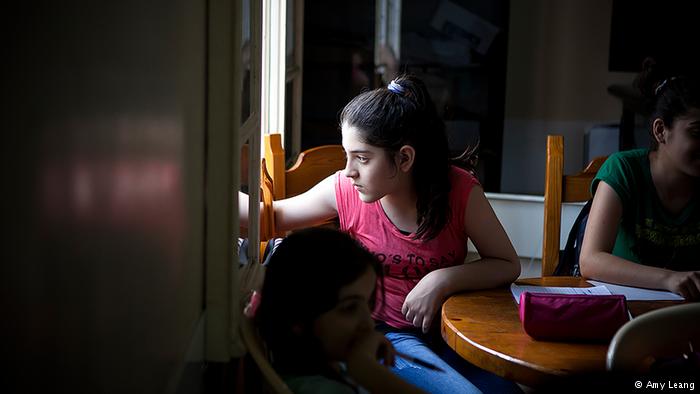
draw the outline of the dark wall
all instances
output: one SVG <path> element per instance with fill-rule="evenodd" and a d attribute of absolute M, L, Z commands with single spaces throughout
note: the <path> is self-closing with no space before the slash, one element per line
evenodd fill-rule
<path fill-rule="evenodd" d="M 206 2 L 193 0 L 103 2 L 71 0 L 58 2 L 28 3 L 3 10 L 5 44 L 3 96 L 3 236 L 0 302 L 2 306 L 3 369 L 3 392 L 161 392 L 177 386 L 177 377 L 203 306 L 204 173 L 206 58 Z"/>
<path fill-rule="evenodd" d="M 647 57 L 652 57 L 669 69 L 676 73 L 685 73 L 696 72 L 700 65 L 700 55 L 697 50 L 689 46 L 689 42 L 696 42 L 698 36 L 697 23 L 697 3 L 690 1 L 636 0 L 613 0 L 612 5 L 609 57 L 609 71 L 639 73 L 643 60 Z"/>

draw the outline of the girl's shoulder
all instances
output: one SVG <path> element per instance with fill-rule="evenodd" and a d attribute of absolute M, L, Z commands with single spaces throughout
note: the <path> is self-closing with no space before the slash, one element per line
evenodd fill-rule
<path fill-rule="evenodd" d="M 598 171 L 595 176 L 590 189 L 593 196 L 600 181 L 603 181 L 615 190 L 619 197 L 624 201 L 633 200 L 634 190 L 639 190 L 646 187 L 651 184 L 650 166 L 648 157 L 649 153 L 649 149 L 634 149 L 632 150 L 622 151 L 611 154 Z"/>
<path fill-rule="evenodd" d="M 596 177 L 601 178 L 612 175 L 616 176 L 635 177 L 643 177 L 649 170 L 649 149 L 635 149 L 631 150 L 622 151 L 611 154 L 601 167 Z"/>
<path fill-rule="evenodd" d="M 607 161 L 632 162 L 636 162 L 643 161 L 647 159 L 649 154 L 649 149 L 643 148 L 635 149 L 616 152 L 610 155 Z"/>
<path fill-rule="evenodd" d="M 467 191 L 472 189 L 471 188 L 476 185 L 481 186 L 478 180 L 475 175 L 468 171 L 454 165 L 450 165 L 449 173 L 450 183 L 453 190 Z"/>

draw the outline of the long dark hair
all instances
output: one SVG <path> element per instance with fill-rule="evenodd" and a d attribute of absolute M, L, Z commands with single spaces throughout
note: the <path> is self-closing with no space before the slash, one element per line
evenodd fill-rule
<path fill-rule="evenodd" d="M 652 58 L 646 58 L 642 65 L 642 70 L 636 79 L 635 84 L 645 98 L 651 112 L 650 123 L 658 118 L 662 119 L 666 127 L 670 128 L 676 119 L 687 114 L 691 108 L 700 108 L 700 87 L 697 76 L 678 75 L 659 64 Z M 653 129 L 649 126 L 651 137 L 650 146 L 652 150 L 658 149 L 658 143 L 653 135 Z"/>
<path fill-rule="evenodd" d="M 417 198 L 417 230 L 413 238 L 429 240 L 437 236 L 447 223 L 450 213 L 448 196 L 450 191 L 449 170 L 450 163 L 448 145 L 444 122 L 440 118 L 424 83 L 414 75 L 402 75 L 391 81 L 399 86 L 391 89 L 384 87 L 362 93 L 351 100 L 342 111 L 340 117 L 340 125 L 346 124 L 356 127 L 365 143 L 385 149 L 390 162 L 394 164 L 393 157 L 403 145 L 411 145 L 416 151 L 412 172 Z M 469 162 L 469 157 L 461 157 L 462 161 Z"/>
<path fill-rule="evenodd" d="M 276 249 L 267 266 L 260 302 L 255 319 L 261 335 L 271 353 L 273 364 L 278 371 L 302 374 L 323 374 L 334 377 L 335 373 L 329 369 L 319 342 L 311 333 L 313 322 L 321 315 L 330 310 L 337 304 L 339 290 L 362 276 L 368 269 L 372 269 L 380 280 L 379 292 L 381 288 L 382 269 L 376 257 L 347 234 L 332 229 L 316 227 L 297 231 L 286 237 Z"/>

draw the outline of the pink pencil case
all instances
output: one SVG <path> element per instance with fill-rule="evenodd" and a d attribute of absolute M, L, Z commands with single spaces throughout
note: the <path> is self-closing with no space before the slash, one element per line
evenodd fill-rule
<path fill-rule="evenodd" d="M 558 341 L 601 341 L 610 340 L 617 330 L 630 319 L 625 297 L 621 295 L 595 295 L 536 293 L 525 292 L 520 295 L 519 313 L 524 331 L 534 339 Z"/>

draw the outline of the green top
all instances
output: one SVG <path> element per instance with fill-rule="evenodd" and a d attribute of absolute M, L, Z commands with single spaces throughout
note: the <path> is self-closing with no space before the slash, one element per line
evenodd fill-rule
<path fill-rule="evenodd" d="M 349 385 L 322 375 L 288 375 L 283 377 L 283 379 L 291 391 L 296 394 L 357 394 L 353 387 Z"/>
<path fill-rule="evenodd" d="M 339 365 L 339 373 L 337 376 L 338 380 L 332 378 L 321 374 L 306 375 L 289 373 L 281 375 L 283 379 L 292 392 L 296 394 L 369 394 L 367 390 L 357 384 L 347 373 L 347 365 L 342 362 Z"/>
<path fill-rule="evenodd" d="M 614 189 L 622 202 L 623 212 L 612 254 L 628 260 L 646 265 L 666 268 L 679 271 L 700 270 L 700 205 L 697 198 L 691 200 L 685 208 L 677 215 L 670 215 L 662 205 L 652 181 L 648 149 L 638 149 L 615 153 L 609 157 L 598 172 L 591 186 L 594 195 L 599 181 L 603 181 Z"/>

